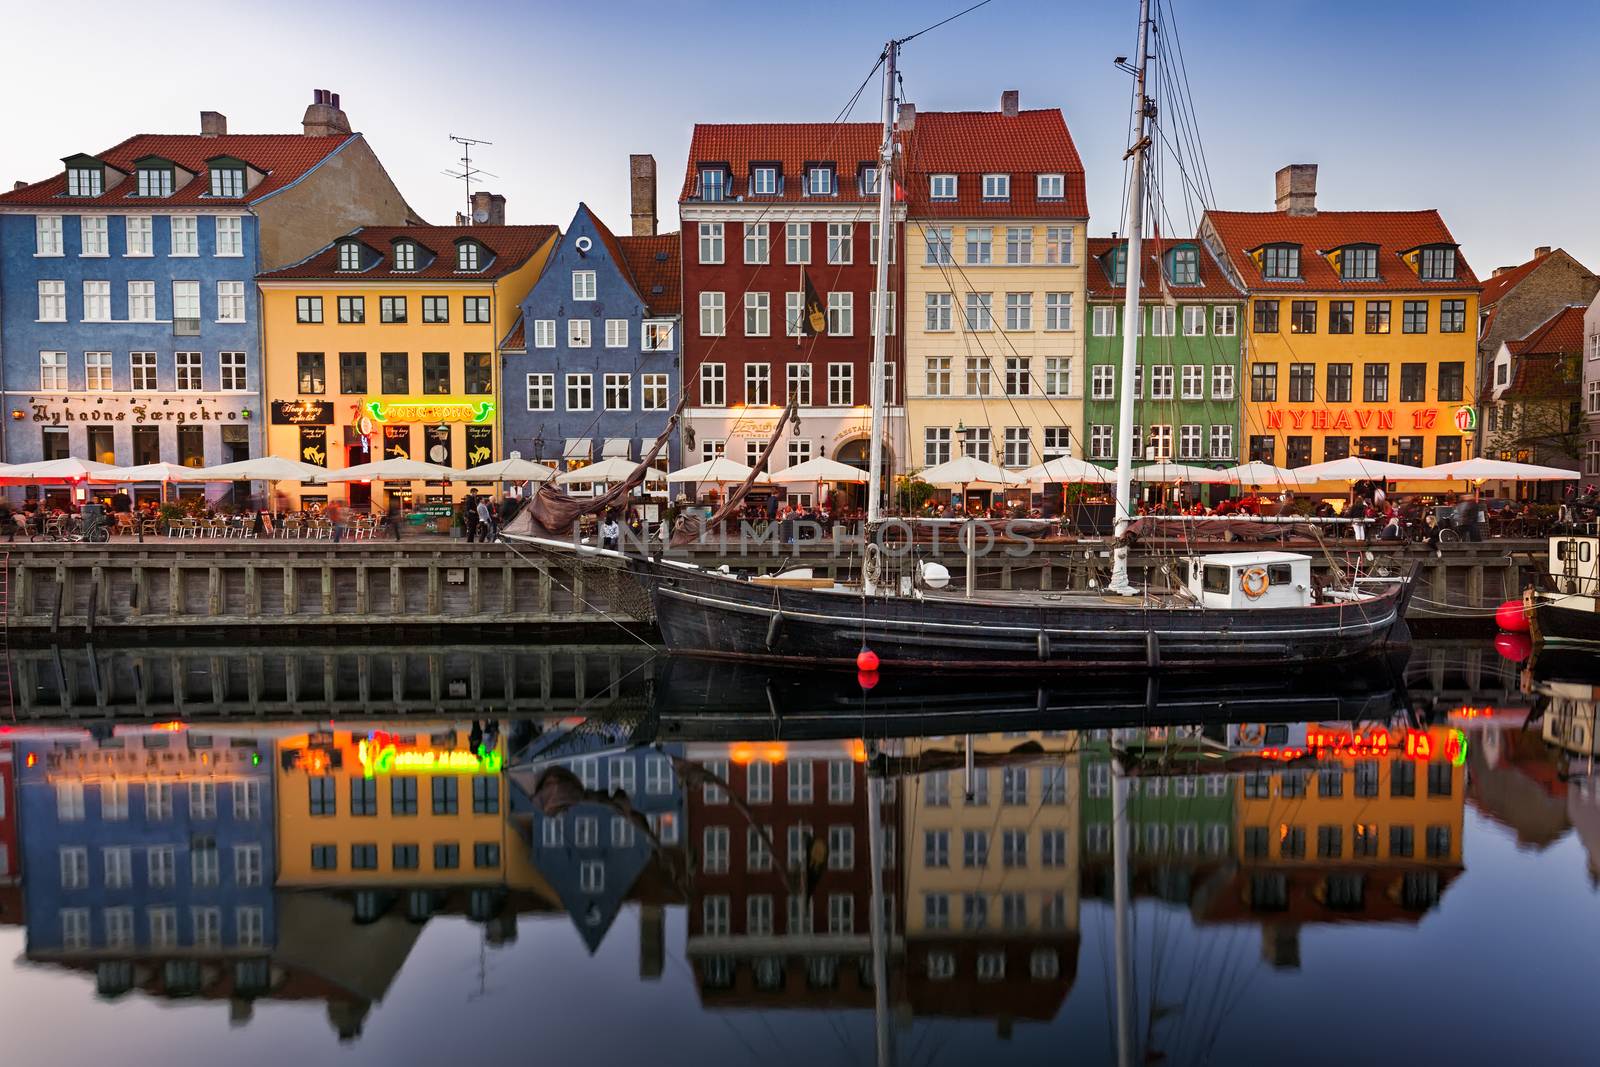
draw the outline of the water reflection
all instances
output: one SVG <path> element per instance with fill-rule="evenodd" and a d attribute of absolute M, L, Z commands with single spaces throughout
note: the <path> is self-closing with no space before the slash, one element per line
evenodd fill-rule
<path fill-rule="evenodd" d="M 486 984 L 493 964 L 561 923 L 595 957 L 629 912 L 638 938 L 637 981 L 688 985 L 702 1019 L 739 1020 L 752 1012 L 870 1024 L 880 1061 L 913 1062 L 933 1034 L 971 1043 L 974 1022 L 990 1042 L 1064 1027 L 1096 1055 L 1185 1062 L 1214 1047 L 1228 1013 L 1200 1006 L 1196 985 L 1223 1000 L 1247 997 L 1251 970 L 1310 970 L 1302 944 L 1311 931 L 1417 929 L 1466 879 L 1474 819 L 1537 851 L 1580 840 L 1591 884 L 1600 884 L 1595 682 L 1578 663 L 1517 668 L 1457 644 L 1424 649 L 1402 670 L 1294 682 L 1257 678 L 1209 684 L 1075 683 L 1071 691 L 994 678 L 963 686 L 892 677 L 870 692 L 848 679 L 653 660 L 636 649 L 44 650 L 19 657 L 19 719 L 0 739 L 0 923 L 22 926 L 22 957 L 0 977 L 0 999 L 53 975 L 80 975 L 95 999 L 131 1003 L 224 1001 L 230 1022 L 243 1026 L 262 1004 L 321 1004 L 330 1037 L 357 1042 L 406 972 L 458 997 Z M 474 973 L 430 973 L 423 933 L 433 925 L 471 931 L 479 961 Z M 515 1026 L 514 1001 L 497 1018 Z"/>

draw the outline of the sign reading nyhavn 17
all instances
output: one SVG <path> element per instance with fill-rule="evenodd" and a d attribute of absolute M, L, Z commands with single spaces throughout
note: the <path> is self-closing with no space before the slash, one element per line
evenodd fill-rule
<path fill-rule="evenodd" d="M 71 422 L 90 423 L 238 423 L 249 418 L 249 396 L 236 397 L 107 394 L 82 396 L 30 396 L 32 422 L 58 425 Z"/>

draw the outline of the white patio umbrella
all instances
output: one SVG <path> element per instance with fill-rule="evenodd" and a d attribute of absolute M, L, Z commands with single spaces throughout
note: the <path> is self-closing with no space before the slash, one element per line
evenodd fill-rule
<path fill-rule="evenodd" d="M 607 483 L 624 481 L 637 470 L 638 463 L 622 457 L 610 457 L 577 469 L 565 472 L 555 477 L 558 484 Z M 666 475 L 653 468 L 646 472 L 646 481 L 657 483 L 665 481 Z"/>
<path fill-rule="evenodd" d="M 710 460 L 670 473 L 666 480 L 671 484 L 706 483 L 731 484 L 744 482 L 752 472 L 752 468 L 723 456 L 718 456 Z M 758 483 L 770 483 L 771 477 L 765 474 L 758 478 Z"/>
<path fill-rule="evenodd" d="M 1108 483 L 1116 481 L 1115 471 L 1072 457 L 1057 457 L 1023 471 L 1020 476 L 1030 482 L 1059 483 Z"/>
<path fill-rule="evenodd" d="M 326 474 L 325 480 L 330 483 L 340 483 L 362 481 L 416 481 L 465 480 L 465 472 L 448 466 L 402 457 L 394 457 L 384 460 L 353 466 Z"/>
<path fill-rule="evenodd" d="M 1027 478 L 990 463 L 968 456 L 962 456 L 923 469 L 916 474 L 919 479 L 931 485 L 940 486 L 960 486 L 979 485 L 1002 486 L 1026 484 Z"/>
<path fill-rule="evenodd" d="M 1415 479 L 1422 476 L 1422 468 L 1375 459 L 1350 456 L 1346 458 L 1295 468 L 1296 472 L 1307 484 L 1322 481 L 1345 481 Z"/>
<path fill-rule="evenodd" d="M 114 465 L 71 457 L 61 459 L 38 461 L 14 466 L 3 472 L 3 479 L 14 482 L 51 482 L 87 479 L 103 471 L 114 469 Z"/>
<path fill-rule="evenodd" d="M 772 482 L 783 485 L 823 483 L 865 483 L 868 479 L 867 471 L 824 457 L 817 457 L 791 466 L 770 475 Z"/>
<path fill-rule="evenodd" d="M 277 456 L 262 456 L 209 467 L 192 469 L 190 481 L 261 481 L 274 482 L 286 480 L 313 483 L 327 481 L 329 472 L 325 468 Z"/>
<path fill-rule="evenodd" d="M 527 481 L 542 482 L 555 478 L 556 472 L 546 464 L 521 458 L 520 453 L 513 452 L 509 458 L 469 468 L 462 472 L 462 478 L 471 481 L 517 482 Z"/>
<path fill-rule="evenodd" d="M 1227 476 L 1228 481 L 1243 486 L 1294 487 L 1309 483 L 1312 479 L 1302 477 L 1300 470 L 1280 467 L 1260 461 L 1252 461 L 1231 467 L 1219 472 Z"/>
<path fill-rule="evenodd" d="M 201 469 L 167 462 L 156 462 L 147 464 L 122 467 L 113 467 L 90 476 L 89 481 L 96 483 L 119 484 L 150 482 L 190 482 L 210 480 L 199 476 Z M 231 479 L 220 478 L 215 480 L 223 481 Z"/>
<path fill-rule="evenodd" d="M 1220 484 L 1230 483 L 1232 479 L 1224 472 L 1202 467 L 1168 462 L 1160 462 L 1134 469 L 1132 473 L 1134 480 L 1150 483 L 1187 483 Z"/>
<path fill-rule="evenodd" d="M 1532 464 L 1526 464 L 1479 457 L 1424 468 L 1412 478 L 1420 480 L 1462 480 L 1473 481 L 1496 480 L 1519 481 L 1548 481 L 1577 480 L 1581 476 L 1579 471 Z"/>

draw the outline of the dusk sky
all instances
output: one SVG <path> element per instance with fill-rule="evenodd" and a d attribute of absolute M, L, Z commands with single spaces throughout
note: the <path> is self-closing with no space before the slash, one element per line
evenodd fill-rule
<path fill-rule="evenodd" d="M 3 181 L 45 178 L 70 152 L 103 150 L 135 132 L 197 132 L 199 110 L 222 110 L 233 132 L 294 131 L 315 87 L 334 89 L 415 208 L 429 221 L 448 222 L 462 202 L 461 185 L 441 173 L 456 162 L 450 132 L 495 142 L 478 150 L 487 188 L 507 194 L 510 221 L 566 224 L 581 198 L 617 229 L 627 228 L 627 154 L 650 151 L 660 165 L 662 225 L 672 228 L 691 126 L 696 121 L 830 121 L 870 69 L 886 37 L 906 35 L 964 7 L 971 0 L 819 0 L 804 4 L 745 5 L 695 0 L 609 0 L 605 3 L 345 2 L 195 5 L 149 1 L 76 4 L 69 19 L 51 5 L 8 5 L 5 36 L 14 43 L 0 74 L 8 106 L 0 162 Z M 1329 209 L 1439 208 L 1478 274 L 1527 259 L 1535 245 L 1563 246 L 1591 266 L 1600 266 L 1600 205 L 1597 201 L 1600 5 L 1587 3 L 1381 0 L 1172 0 L 1218 207 L 1251 210 L 1271 208 L 1273 170 L 1289 161 L 1320 163 L 1319 206 Z M 1086 163 L 1094 234 L 1117 228 L 1129 84 L 1111 60 L 1133 49 L 1135 0 L 993 0 L 988 6 L 909 44 L 902 59 L 907 94 L 922 109 L 994 109 L 1002 89 L 1019 88 L 1023 107 L 1060 106 Z M 878 105 L 874 84 L 852 117 L 875 119 Z"/>

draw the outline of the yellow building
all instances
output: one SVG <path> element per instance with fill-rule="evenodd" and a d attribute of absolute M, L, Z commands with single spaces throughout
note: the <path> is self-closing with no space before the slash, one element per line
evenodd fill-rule
<path fill-rule="evenodd" d="M 1018 470 L 1061 455 L 1083 455 L 1082 426 L 1087 207 L 1082 166 L 1059 109 L 1020 111 L 1015 92 L 1005 93 L 998 112 L 901 112 L 905 167 L 901 181 L 908 204 L 904 282 L 906 355 L 905 382 L 909 469 L 930 466 L 964 454 Z"/>
<path fill-rule="evenodd" d="M 337 470 L 380 459 L 404 457 L 464 468 L 501 458 L 499 345 L 517 318 L 520 303 L 539 276 L 559 231 L 553 226 L 511 226 L 494 223 L 471 226 L 366 227 L 345 235 L 299 263 L 258 277 L 263 298 L 264 370 L 268 453 Z M 298 502 L 318 503 L 342 497 L 363 510 L 373 502 L 371 483 L 355 482 L 326 486 L 281 485 Z M 425 498 L 443 501 L 466 494 L 466 484 L 456 483 L 449 490 L 430 482 Z M 418 503 L 411 483 L 388 483 L 384 488 Z"/>
<path fill-rule="evenodd" d="M 1207 212 L 1200 234 L 1235 282 L 1247 291 L 1242 419 L 1247 458 L 1293 467 L 1358 455 L 1421 467 L 1470 457 L 1475 418 L 1477 280 L 1437 211 L 1325 212 L 1315 207 L 1316 166 L 1297 164 L 1278 171 L 1276 212 Z"/>

